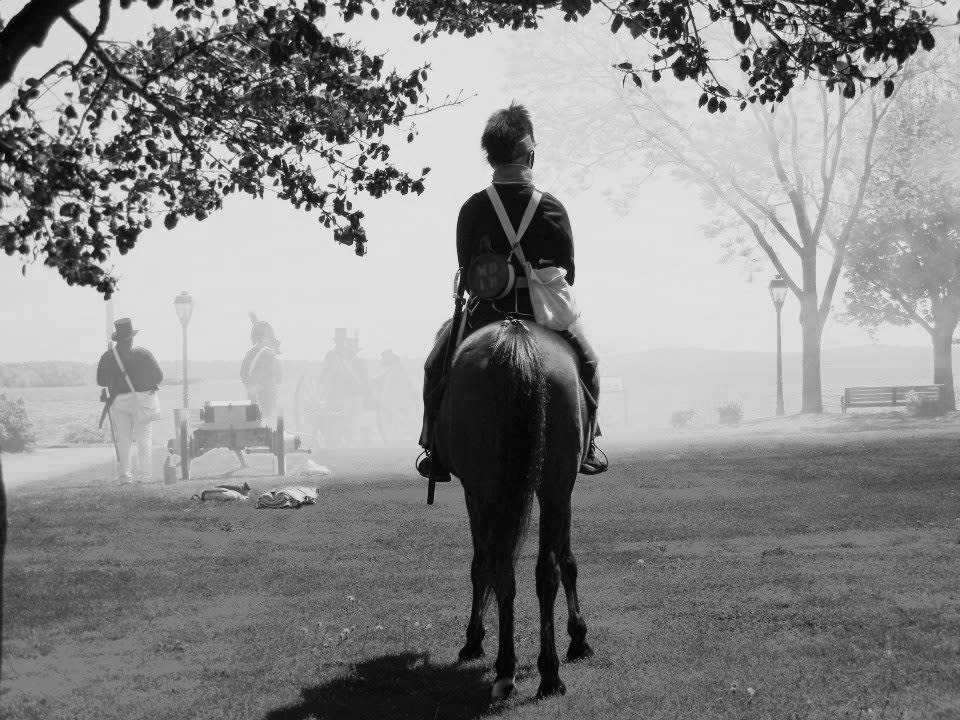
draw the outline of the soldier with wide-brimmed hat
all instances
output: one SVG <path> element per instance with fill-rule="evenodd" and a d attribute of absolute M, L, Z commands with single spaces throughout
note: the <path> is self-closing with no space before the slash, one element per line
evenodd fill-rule
<path fill-rule="evenodd" d="M 130 318 L 121 318 L 114 323 L 113 343 L 100 359 L 97 371 L 97 384 L 106 388 L 109 395 L 109 413 L 117 445 L 120 483 L 133 483 L 131 456 L 132 447 L 136 444 L 138 459 L 138 477 L 146 482 L 152 475 L 152 424 L 160 415 L 158 393 L 163 374 L 153 354 L 145 348 L 133 346 L 133 339 L 137 333 Z"/>

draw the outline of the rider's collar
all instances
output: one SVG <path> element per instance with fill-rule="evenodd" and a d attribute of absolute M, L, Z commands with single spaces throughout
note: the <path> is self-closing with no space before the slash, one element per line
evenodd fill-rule
<path fill-rule="evenodd" d="M 495 167 L 492 182 L 495 184 L 510 184 L 533 185 L 533 174 L 532 169 L 525 165 L 517 163 L 509 163 Z"/>

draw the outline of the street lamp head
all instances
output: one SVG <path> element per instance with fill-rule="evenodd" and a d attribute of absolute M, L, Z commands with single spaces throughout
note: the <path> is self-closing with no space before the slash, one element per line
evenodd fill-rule
<path fill-rule="evenodd" d="M 770 281 L 769 288 L 770 295 L 775 306 L 778 308 L 782 307 L 785 301 L 788 290 L 788 283 L 778 274 L 775 278 Z"/>
<path fill-rule="evenodd" d="M 176 297 L 174 302 L 177 315 L 182 326 L 186 327 L 190 320 L 193 309 L 193 299 L 185 290 Z"/>

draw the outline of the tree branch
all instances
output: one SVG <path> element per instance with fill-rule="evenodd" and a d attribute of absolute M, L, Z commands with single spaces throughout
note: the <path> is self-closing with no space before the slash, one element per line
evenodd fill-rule
<path fill-rule="evenodd" d="M 776 175 L 785 193 L 789 199 L 793 209 L 803 248 L 808 251 L 812 247 L 815 253 L 816 244 L 812 239 L 812 232 L 803 195 L 790 181 L 783 164 L 779 147 L 779 142 L 772 118 L 757 110 L 755 114 L 761 121 L 761 125 L 765 131 L 768 152 Z"/>
<path fill-rule="evenodd" d="M 58 20 L 75 5 L 79 4 L 83 0 L 30 0 L 10 21 L 0 32 L 0 89 L 10 82 L 17 67 L 24 56 L 31 48 L 42 46 L 51 27 Z"/>
<path fill-rule="evenodd" d="M 868 279 L 868 281 L 875 285 L 881 292 L 885 292 L 901 306 L 907 315 L 927 331 L 932 336 L 934 333 L 934 327 L 929 324 L 903 296 L 898 291 L 882 286 L 879 282 Z"/>
<path fill-rule="evenodd" d="M 121 72 L 92 35 L 68 10 L 63 16 L 66 22 L 82 37 L 93 54 L 100 62 L 109 74 L 151 105 L 168 121 L 173 132 L 185 147 L 190 149 L 194 154 L 199 153 L 199 149 L 189 137 L 184 134 L 178 114 L 163 103 L 153 94 L 144 88 L 140 83 Z"/>
<path fill-rule="evenodd" d="M 751 230 L 757 243 L 767 256 L 777 271 L 786 282 L 797 298 L 801 297 L 801 290 L 783 264 L 775 250 L 766 238 L 758 223 L 734 200 L 729 195 L 711 175 L 703 170 L 701 166 L 691 163 L 680 151 L 658 140 L 663 148 L 673 155 L 677 162 L 682 164 L 695 174 L 699 175 L 702 182 L 712 189 L 721 200 L 731 208 Z"/>
<path fill-rule="evenodd" d="M 828 153 L 831 133 L 828 133 L 829 115 L 826 103 L 825 90 L 822 96 L 823 127 L 822 134 L 823 145 L 821 157 L 821 177 L 823 186 L 822 199 L 819 203 L 816 221 L 812 232 L 814 241 L 818 242 L 829 211 L 832 191 L 836 176 L 843 139 L 843 129 L 846 116 L 844 109 L 844 97 L 839 94 L 837 125 L 835 129 L 836 138 L 829 169 L 827 170 L 826 161 Z"/>
<path fill-rule="evenodd" d="M 844 244 L 836 248 L 829 275 L 825 284 L 818 313 L 820 326 L 822 328 L 825 324 L 831 308 L 833 295 L 844 263 L 846 252 L 846 248 Z"/>
<path fill-rule="evenodd" d="M 805 193 L 802 166 L 800 161 L 799 136 L 799 121 L 792 95 L 788 97 L 787 104 L 790 115 L 791 135 L 791 155 L 794 172 L 796 180 L 795 184 L 801 194 Z"/>
<path fill-rule="evenodd" d="M 771 224 L 793 250 L 802 256 L 803 249 L 786 227 L 781 222 L 774 211 L 740 185 L 733 174 L 718 166 L 716 162 L 678 121 L 667 113 L 652 97 L 649 93 L 645 93 L 647 98 L 652 102 L 655 109 L 660 118 L 674 128 L 678 133 L 697 154 L 701 159 L 710 164 L 716 174 L 724 178 L 741 198 L 760 212 Z M 631 108 L 630 112 L 636 125 L 643 127 Z"/>
<path fill-rule="evenodd" d="M 99 18 L 97 26 L 91 34 L 92 39 L 95 41 L 99 40 L 106 28 L 109 21 L 111 5 L 112 0 L 99 0 Z M 92 52 L 90 45 L 88 44 L 80 58 L 74 66 L 74 73 L 81 69 Z"/>

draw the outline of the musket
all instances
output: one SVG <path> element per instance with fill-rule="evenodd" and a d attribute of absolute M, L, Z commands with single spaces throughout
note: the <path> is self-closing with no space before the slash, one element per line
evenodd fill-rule
<path fill-rule="evenodd" d="M 98 425 L 98 429 L 102 429 L 103 424 L 105 420 L 109 415 L 109 411 L 113 403 L 114 398 L 108 394 L 107 388 L 101 388 L 100 401 L 104 403 L 102 411 Z"/>
<path fill-rule="evenodd" d="M 112 416 L 109 412 L 115 399 L 115 397 L 108 393 L 108 388 L 102 388 L 100 398 L 104 405 L 98 426 L 101 430 L 105 419 L 109 418 L 109 422 L 112 442 L 115 449 L 115 453 L 118 464 L 120 460 L 120 451 L 116 440 L 115 431 L 112 420 Z M 108 341 L 108 350 L 112 350 L 112 343 Z"/>
<path fill-rule="evenodd" d="M 455 304 L 453 318 L 450 326 L 450 330 L 447 340 L 442 367 L 444 371 L 442 375 L 445 379 L 450 369 L 455 351 L 461 337 L 460 327 L 463 321 L 463 314 L 465 302 L 464 294 L 465 290 L 462 272 L 458 269 L 454 281 L 454 292 L 453 296 Z M 431 477 L 428 481 L 428 491 L 427 504 L 432 505 L 434 500 L 436 480 Z"/>

